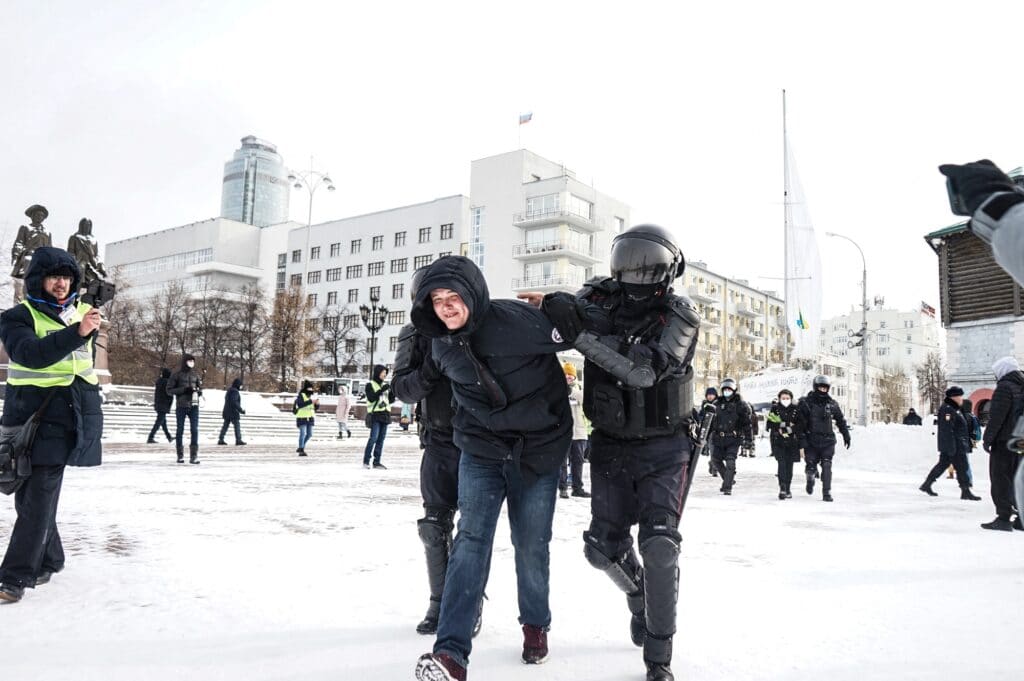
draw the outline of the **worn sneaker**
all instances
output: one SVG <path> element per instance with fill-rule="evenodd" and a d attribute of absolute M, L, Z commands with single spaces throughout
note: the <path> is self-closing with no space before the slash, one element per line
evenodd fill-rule
<path fill-rule="evenodd" d="M 448 655 L 443 653 L 430 653 L 422 655 L 416 664 L 415 675 L 417 681 L 465 681 L 467 677 L 465 668 L 460 665 Z"/>
<path fill-rule="evenodd" d="M 1013 525 L 1009 519 L 1001 518 L 998 517 L 989 523 L 982 523 L 980 526 L 984 529 L 988 530 L 1013 531 Z"/>
<path fill-rule="evenodd" d="M 545 662 L 548 656 L 548 647 L 546 633 L 546 629 L 527 624 L 522 625 L 524 639 L 522 659 L 525 664 L 540 664 Z"/>
<path fill-rule="evenodd" d="M 8 583 L 2 583 L 0 586 L 0 601 L 16 603 L 20 601 L 24 593 L 24 587 Z"/>

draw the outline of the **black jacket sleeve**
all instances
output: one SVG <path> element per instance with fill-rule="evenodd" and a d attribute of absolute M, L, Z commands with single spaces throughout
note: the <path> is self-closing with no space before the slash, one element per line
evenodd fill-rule
<path fill-rule="evenodd" d="M 36 335 L 31 314 L 24 306 L 19 305 L 4 312 L 0 317 L 0 338 L 10 358 L 17 363 L 32 369 L 42 369 L 59 361 L 86 343 L 87 339 L 78 335 L 78 323 L 40 338 Z"/>
<path fill-rule="evenodd" d="M 837 427 L 845 440 L 850 438 L 849 428 L 844 416 L 838 403 L 834 399 L 832 402 L 833 418 Z"/>
<path fill-rule="evenodd" d="M 169 380 L 168 379 L 166 390 L 167 394 L 174 396 L 183 394 L 191 387 L 182 379 L 180 370 L 179 372 L 174 372 Z"/>
<path fill-rule="evenodd" d="M 983 435 L 983 445 L 987 452 L 995 444 L 997 436 L 1011 416 L 1013 397 L 1009 388 L 1004 384 L 998 384 L 990 401 L 989 419 Z"/>
<path fill-rule="evenodd" d="M 416 331 L 412 324 L 404 326 L 400 333 L 393 367 L 392 392 L 400 400 L 407 403 L 414 404 L 425 398 L 433 391 L 440 377 L 440 373 L 430 356 L 430 342 Z"/>

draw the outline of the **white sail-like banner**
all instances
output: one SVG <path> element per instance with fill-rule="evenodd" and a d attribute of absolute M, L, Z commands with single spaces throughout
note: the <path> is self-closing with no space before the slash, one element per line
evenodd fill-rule
<path fill-rule="evenodd" d="M 791 359 L 812 359 L 817 355 L 820 330 L 823 282 L 820 255 L 815 232 L 796 167 L 792 149 L 787 140 L 786 151 L 785 203 L 786 219 L 786 253 L 785 292 L 787 315 L 787 325 L 794 344 Z"/>

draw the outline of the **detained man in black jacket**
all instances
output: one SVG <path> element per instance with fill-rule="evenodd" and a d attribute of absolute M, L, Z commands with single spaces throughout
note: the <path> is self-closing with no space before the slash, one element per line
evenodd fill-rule
<path fill-rule="evenodd" d="M 505 499 L 515 553 L 520 622 L 524 631 L 523 662 L 530 664 L 543 662 L 548 654 L 546 632 L 552 618 L 549 606 L 549 551 L 560 464 L 570 446 L 572 421 L 562 370 L 554 352 L 568 349 L 541 310 L 513 300 L 491 300 L 482 272 L 469 258 L 448 255 L 432 263 L 422 275 L 410 316 L 417 331 L 432 340 L 431 355 L 440 373 L 450 381 L 456 405 L 452 440 L 461 453 L 458 476 L 458 530 L 449 560 L 433 652 L 422 656 L 415 671 L 418 680 L 465 679 L 479 604 L 484 592 L 496 525 Z"/>
<path fill-rule="evenodd" d="M 970 450 L 970 431 L 962 409 L 964 390 L 958 386 L 953 386 L 945 391 L 945 399 L 937 415 L 937 442 L 939 454 L 939 460 L 929 473 L 919 489 L 930 496 L 938 496 L 931 486 L 951 464 L 954 468 L 961 491 L 961 500 L 981 500 L 971 493 L 969 476 L 967 470 L 968 461 L 967 456 Z"/>
<path fill-rule="evenodd" d="M 15 493 L 16 518 L 6 554 L 0 567 L 0 600 L 18 602 L 26 589 L 43 584 L 64 567 L 65 557 L 55 520 L 65 466 L 98 466 L 101 462 L 101 439 L 103 423 L 98 380 L 93 367 L 95 334 L 102 321 L 98 310 L 76 300 L 81 275 L 74 259 L 63 249 L 42 247 L 35 251 L 24 280 L 26 300 L 0 314 L 0 338 L 10 358 L 1 425 L 22 426 L 41 408 L 41 420 L 30 454 L 32 474 Z"/>
<path fill-rule="evenodd" d="M 188 419 L 190 427 L 190 464 L 199 464 L 198 453 L 198 427 L 200 399 L 202 395 L 202 383 L 200 374 L 195 370 L 195 359 L 193 355 L 187 353 L 183 355 L 180 369 L 171 375 L 167 385 L 167 394 L 176 397 L 176 451 L 178 463 L 184 463 L 183 435 L 185 419 Z"/>
<path fill-rule="evenodd" d="M 155 384 L 153 402 L 157 417 L 147 440 L 148 444 L 156 444 L 155 436 L 161 427 L 169 443 L 174 440 L 169 431 L 167 425 L 167 414 L 173 405 L 173 399 L 166 391 L 167 384 L 171 374 L 170 370 L 166 368 L 161 368 L 160 375 Z"/>
<path fill-rule="evenodd" d="M 1018 419 L 1024 415 L 1024 376 L 1015 357 L 1009 356 L 996 361 L 992 368 L 998 383 L 990 401 L 989 420 L 983 435 L 983 449 L 990 454 L 989 466 L 991 486 L 991 495 L 998 516 L 992 521 L 981 525 L 984 529 L 1001 530 L 1024 529 L 1020 513 L 1023 500 L 1014 498 L 1013 481 L 1014 473 L 1022 457 L 1009 449 L 1008 444 Z M 1017 512 L 1017 519 L 1011 519 L 1015 508 Z"/>
<path fill-rule="evenodd" d="M 609 260 L 611 277 L 593 278 L 575 297 L 564 293 L 547 294 L 542 306 L 564 339 L 571 342 L 586 357 L 583 410 L 592 423 L 591 445 L 592 521 L 584 536 L 584 554 L 591 565 L 607 574 L 615 586 L 625 593 L 631 617 L 630 631 L 633 644 L 642 647 L 647 681 L 672 681 L 671 661 L 678 593 L 678 559 L 682 540 L 678 528 L 698 455 L 688 435 L 692 422 L 692 361 L 696 348 L 700 316 L 690 299 L 673 294 L 672 282 L 683 274 L 685 261 L 669 230 L 656 225 L 636 225 L 613 238 Z M 637 543 L 640 556 L 635 552 L 631 526 L 638 525 Z"/>
<path fill-rule="evenodd" d="M 418 521 L 419 536 L 424 546 L 430 595 L 427 613 L 415 630 L 424 635 L 436 634 L 452 542 L 455 513 L 458 507 L 458 477 L 460 453 L 453 440 L 452 422 L 455 412 L 452 402 L 453 394 L 450 380 L 441 374 L 431 355 L 431 339 L 417 331 L 411 322 L 401 329 L 393 366 L 392 392 L 396 398 L 406 403 L 417 405 L 420 441 L 423 452 L 420 469 L 420 487 L 425 516 Z M 420 268 L 412 275 L 411 296 L 414 302 L 426 268 Z"/>
<path fill-rule="evenodd" d="M 225 403 L 222 411 L 223 423 L 217 445 L 227 445 L 224 439 L 230 424 L 234 427 L 235 446 L 247 445 L 242 439 L 240 427 L 240 415 L 246 414 L 241 405 L 241 399 L 240 392 L 243 388 L 241 378 L 235 378 L 230 388 L 225 394 Z"/>
<path fill-rule="evenodd" d="M 711 427 L 711 440 L 713 445 L 712 464 L 722 478 L 723 483 L 720 489 L 722 494 L 730 495 L 735 482 L 737 456 L 741 448 L 753 448 L 751 419 L 752 415 L 747 404 L 737 391 L 737 384 L 733 379 L 725 378 L 720 387 L 720 395 L 715 402 L 715 414 Z"/>
<path fill-rule="evenodd" d="M 793 466 L 800 458 L 800 439 L 804 426 L 799 407 L 794 401 L 794 397 L 790 389 L 782 389 L 778 394 L 777 399 L 771 408 L 766 420 L 766 427 L 769 432 L 772 455 L 777 460 L 777 475 L 779 483 L 779 500 L 792 498 L 791 489 Z"/>
<path fill-rule="evenodd" d="M 833 421 L 841 433 L 845 447 L 849 449 L 851 442 L 849 430 L 839 404 L 829 394 L 830 382 L 827 376 L 817 375 L 813 381 L 813 390 L 800 403 L 801 415 L 804 425 L 801 441 L 804 451 L 807 494 L 813 494 L 819 463 L 821 467 L 823 501 L 831 502 L 832 463 L 837 442 L 833 426 Z"/>

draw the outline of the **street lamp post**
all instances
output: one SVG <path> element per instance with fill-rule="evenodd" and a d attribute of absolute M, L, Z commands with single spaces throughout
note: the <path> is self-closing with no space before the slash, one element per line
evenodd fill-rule
<path fill-rule="evenodd" d="M 323 185 L 330 191 L 337 189 L 326 172 L 320 172 L 313 169 L 313 160 L 311 156 L 310 163 L 310 169 L 306 171 L 289 171 L 288 181 L 293 183 L 295 189 L 306 189 L 309 196 L 307 219 L 307 226 L 304 250 L 302 254 L 303 270 L 301 283 L 304 296 L 308 275 L 308 265 L 310 258 L 310 251 L 309 244 L 310 240 L 313 200 L 316 190 Z M 299 353 L 296 351 L 296 360 L 295 373 L 297 382 L 301 389 L 302 376 Z"/>
<path fill-rule="evenodd" d="M 374 364 L 373 360 L 374 356 L 376 334 L 384 327 L 388 313 L 387 307 L 377 305 L 380 301 L 379 295 L 371 294 L 370 299 L 370 307 L 364 304 L 360 305 L 360 314 L 363 324 L 370 334 L 370 359 L 369 366 L 372 373 Z M 378 377 L 370 377 L 375 381 Z"/>
<path fill-rule="evenodd" d="M 861 358 L 861 379 L 859 403 L 860 416 L 859 421 L 861 426 L 867 426 L 867 309 L 866 276 L 866 260 L 862 249 L 855 241 L 846 236 L 831 232 L 826 232 L 826 236 L 844 239 L 856 246 L 862 258 L 862 323 L 860 332 Z"/>

